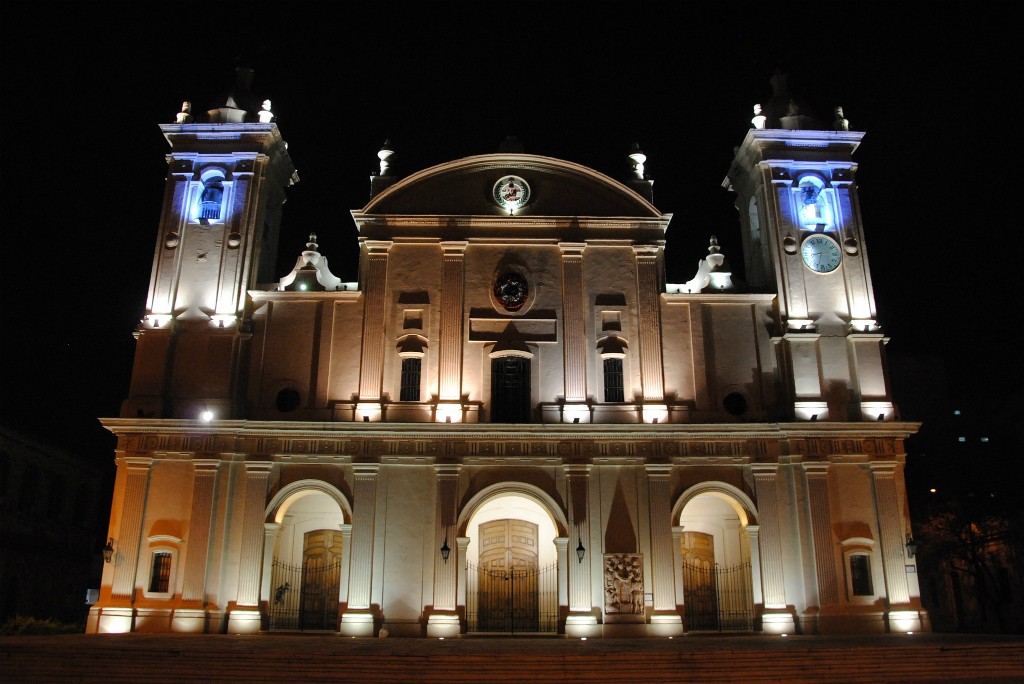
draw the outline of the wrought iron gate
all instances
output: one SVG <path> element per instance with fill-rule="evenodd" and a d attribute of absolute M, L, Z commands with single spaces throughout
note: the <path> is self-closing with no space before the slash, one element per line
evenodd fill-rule
<path fill-rule="evenodd" d="M 687 561 L 683 565 L 686 631 L 752 631 L 754 614 L 752 594 L 751 567 L 749 562 L 727 567 L 706 563 Z"/>
<path fill-rule="evenodd" d="M 269 627 L 273 630 L 337 630 L 341 565 L 340 560 L 329 564 L 317 563 L 315 558 L 300 566 L 284 563 L 274 559 L 272 569 L 271 592 L 269 599 Z"/>
<path fill-rule="evenodd" d="M 558 609 L 557 565 L 553 564 L 543 568 L 514 568 L 507 570 L 488 570 L 469 564 L 467 575 L 467 604 L 468 630 L 475 632 L 502 632 L 506 633 L 557 632 Z"/>

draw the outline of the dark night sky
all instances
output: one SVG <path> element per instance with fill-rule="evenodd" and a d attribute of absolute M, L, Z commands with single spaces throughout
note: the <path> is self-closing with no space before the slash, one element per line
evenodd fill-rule
<path fill-rule="evenodd" d="M 787 68 L 793 86 L 827 111 L 841 104 L 854 130 L 867 132 L 857 156 L 859 188 L 878 311 L 893 358 L 929 357 L 957 400 L 999 403 L 1019 396 L 1024 374 L 1014 320 L 1022 311 L 1020 189 L 1015 163 L 1022 86 L 1019 53 L 1020 4 L 982 3 L 960 13 L 929 8 L 927 12 L 846 3 L 834 11 L 801 5 L 729 4 L 728 9 L 664 10 L 648 4 L 520 3 L 511 4 L 391 3 L 377 12 L 313 3 L 300 15 L 276 5 L 155 3 L 6 5 L 0 12 L 5 205 L 0 301 L 0 421 L 109 461 L 111 443 L 95 417 L 116 415 L 127 390 L 133 351 L 132 330 L 143 313 L 163 191 L 167 146 L 156 125 L 171 122 L 184 98 L 204 112 L 243 61 L 256 69 L 255 91 L 270 99 L 302 181 L 291 190 L 284 211 L 280 276 L 285 274 L 313 230 L 336 275 L 354 281 L 355 230 L 348 211 L 364 206 L 380 143 L 392 138 L 401 175 L 466 155 L 494 152 L 505 135 L 518 135 L 527 152 L 569 159 L 622 180 L 630 142 L 646 150 L 658 208 L 674 214 L 666 248 L 670 282 L 688 280 L 715 233 L 737 272 L 742 267 L 736 212 L 721 182 L 749 124 L 752 105 L 770 97 L 769 79 L 777 66 Z"/>

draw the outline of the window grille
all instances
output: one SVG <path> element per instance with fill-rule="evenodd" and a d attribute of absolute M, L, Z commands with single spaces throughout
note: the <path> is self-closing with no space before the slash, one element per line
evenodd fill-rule
<path fill-rule="evenodd" d="M 421 374 L 421 358 L 404 358 L 402 362 L 401 378 L 400 401 L 420 401 Z"/>
<path fill-rule="evenodd" d="M 863 554 L 856 554 L 849 557 L 852 591 L 854 596 L 871 596 L 874 594 L 872 586 L 870 567 L 870 556 Z"/>
<path fill-rule="evenodd" d="M 172 558 L 172 554 L 168 552 L 157 552 L 153 554 L 153 561 L 152 570 L 149 588 L 149 592 L 158 593 L 167 593 L 169 590 L 169 583 Z"/>
<path fill-rule="evenodd" d="M 604 397 L 606 402 L 624 402 L 624 395 L 623 364 L 620 358 L 607 358 L 603 360 L 604 374 Z"/>

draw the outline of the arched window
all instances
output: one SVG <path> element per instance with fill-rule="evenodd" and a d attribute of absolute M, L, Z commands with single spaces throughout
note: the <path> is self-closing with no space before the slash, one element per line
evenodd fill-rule
<path fill-rule="evenodd" d="M 829 204 L 824 181 L 814 175 L 805 175 L 800 179 L 797 189 L 797 207 L 801 226 L 808 230 L 823 231 L 831 229 L 833 223 L 831 208 Z"/>

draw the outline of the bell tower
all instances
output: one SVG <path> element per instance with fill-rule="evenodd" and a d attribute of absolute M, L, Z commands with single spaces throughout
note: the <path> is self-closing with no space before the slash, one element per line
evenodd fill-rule
<path fill-rule="evenodd" d="M 740 215 L 747 282 L 753 287 L 777 293 L 777 328 L 773 336 L 795 420 L 862 421 L 895 420 L 884 354 L 885 339 L 878 324 L 855 178 L 857 166 L 851 159 L 865 134 L 850 130 L 840 108 L 836 108 L 836 121 L 828 127 L 791 107 L 786 116 L 766 118 L 759 105 L 754 108 L 753 126 L 736 152 L 724 186 L 736 193 L 736 206 Z"/>
<path fill-rule="evenodd" d="M 195 418 L 203 415 L 220 418 L 241 417 L 238 364 L 243 360 L 248 337 L 247 291 L 258 283 L 273 281 L 281 212 L 286 188 L 299 180 L 266 100 L 259 111 L 245 110 L 251 73 L 242 75 L 233 90 L 198 123 L 193 120 L 190 103 L 185 102 L 174 123 L 159 126 L 172 151 L 167 155 L 168 170 L 145 314 L 136 332 L 137 346 L 129 396 L 122 406 L 122 417 Z"/>

